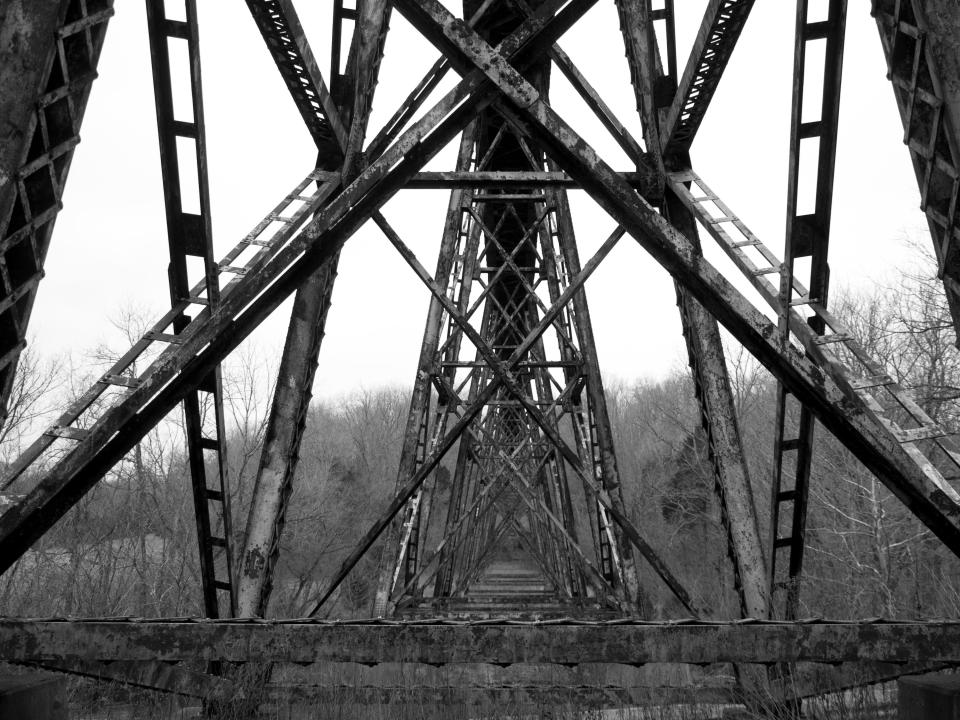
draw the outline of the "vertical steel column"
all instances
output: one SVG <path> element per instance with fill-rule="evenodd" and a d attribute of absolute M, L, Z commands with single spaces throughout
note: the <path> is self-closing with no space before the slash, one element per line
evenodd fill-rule
<path fill-rule="evenodd" d="M 572 298 L 573 322 L 582 359 L 589 405 L 589 417 L 595 446 L 599 454 L 603 487 L 607 490 L 614 505 L 620 512 L 626 515 L 619 469 L 614 448 L 612 428 L 609 417 L 589 310 L 585 293 L 581 290 Z M 572 277 L 582 271 L 572 219 L 566 192 L 562 189 L 554 192 L 558 229 L 559 248 L 568 274 Z M 615 550 L 619 559 L 621 573 L 629 604 L 638 603 L 640 593 L 638 573 L 631 544 L 616 531 L 617 542 L 615 548 L 607 547 L 608 552 Z M 604 509 L 597 504 L 601 529 L 601 548 L 609 537 L 607 529 L 613 524 Z"/>
<path fill-rule="evenodd" d="M 266 612 L 282 530 L 310 402 L 311 392 L 340 254 L 335 255 L 296 292 L 264 442 L 264 447 L 252 498 L 238 580 L 238 608 L 241 616 L 261 616 Z M 326 93 L 293 5 L 283 0 L 272 5 L 248 0 L 252 14 L 309 128 L 319 151 L 318 168 L 340 171 L 345 153 L 350 154 L 351 145 L 362 145 L 385 37 L 388 12 L 381 3 L 370 0 L 361 7 L 366 17 L 379 17 L 372 43 L 365 25 L 355 30 L 349 52 L 348 69 L 366 67 L 366 72 L 337 78 L 341 100 L 340 115 L 353 118 L 349 139 L 339 117 L 326 118 L 320 99 Z M 337 70 L 345 20 L 356 19 L 355 11 L 347 11 L 339 1 L 335 7 L 331 63 Z"/>
<path fill-rule="evenodd" d="M 755 502 L 741 440 L 727 366 L 717 323 L 713 316 L 680 285 L 675 283 L 683 330 L 703 426 L 708 439 L 721 515 L 726 532 L 737 592 L 744 617 L 767 618 L 769 611 L 768 581 Z M 630 64 L 643 61 L 649 64 L 649 70 L 638 69 L 631 74 L 644 84 L 634 91 L 640 96 L 639 107 L 669 107 L 671 98 L 649 97 L 656 87 L 664 87 L 663 69 L 653 28 L 656 13 L 645 7 L 650 0 L 622 0 L 620 5 L 621 25 L 628 56 L 640 56 Z M 699 251 L 700 243 L 694 216 L 669 190 L 665 196 L 665 212 L 674 224 Z M 653 157 L 660 158 L 661 122 L 666 116 L 647 110 L 641 113 L 645 141 Z M 690 164 L 687 151 L 675 149 L 666 160 L 672 164 Z M 712 29 L 700 35 L 710 37 L 719 34 Z M 712 71 L 722 73 L 723 65 L 719 63 Z M 668 48 L 672 34 L 669 24 L 667 28 Z"/>
<path fill-rule="evenodd" d="M 445 315 L 438 300 L 431 296 L 403 439 L 397 484 L 401 484 L 412 475 L 422 463 L 431 436 L 428 424 L 437 363 L 441 353 L 440 347 L 441 331 Z M 386 615 L 391 609 L 388 602 L 399 575 L 399 570 L 407 557 L 410 538 L 416 524 L 423 492 L 421 488 L 408 503 L 402 530 L 393 524 L 387 536 L 373 608 L 374 618 Z M 446 289 L 450 298 L 461 305 L 466 301 L 456 277 L 456 270 L 462 270 L 464 259 L 458 252 L 464 239 L 462 232 L 462 207 L 471 195 L 469 190 L 455 189 L 450 197 L 435 275 L 436 281 Z M 471 167 L 476 139 L 477 126 L 474 122 L 462 134 L 456 167 L 460 172 Z M 435 425 L 442 428 L 446 416 L 455 410 L 455 398 L 438 395 Z M 415 560 L 406 566 L 405 583 L 416 573 Z M 469 442 L 465 437 L 460 443 Z"/>
<path fill-rule="evenodd" d="M 833 189 L 846 11 L 846 0 L 830 0 L 826 18 L 809 18 L 808 0 L 798 0 L 790 144 L 785 249 L 780 276 L 779 332 L 784 351 L 789 351 L 790 337 L 789 319 L 791 310 L 814 302 L 825 308 L 828 300 L 829 270 L 827 261 Z M 814 419 L 810 410 L 797 403 L 787 388 L 780 383 L 778 390 L 774 455 L 774 474 L 771 486 L 770 594 L 782 619 L 795 619 L 799 605 L 800 577 L 802 570 L 808 490 L 813 454 Z M 815 43 L 825 43 L 822 92 L 818 110 L 804 107 L 804 90 L 807 73 L 807 51 Z M 800 213 L 801 148 L 804 141 L 818 142 L 816 182 L 812 212 Z M 797 298 L 794 291 L 796 260 L 810 257 L 808 294 Z M 825 332 L 825 323 L 821 316 L 812 313 L 807 322 L 818 336 Z M 799 419 L 796 437 L 788 437 L 791 417 L 790 405 L 799 406 Z M 784 488 L 792 458 L 793 486 Z M 785 575 L 781 558 L 784 554 L 787 566 Z"/>
<path fill-rule="evenodd" d="M 201 80 L 196 0 L 185 0 L 185 20 L 170 20 L 166 13 L 164 0 L 147 0 L 147 15 L 154 84 L 170 258 L 168 274 L 172 304 L 185 300 L 214 309 L 219 301 L 218 267 L 213 254 Z M 201 383 L 198 388 L 184 397 L 185 430 L 197 525 L 204 611 L 208 617 L 233 616 L 235 609 L 235 599 L 232 579 L 230 497 L 226 463 L 225 436 L 220 371 L 218 366 Z M 191 106 L 189 116 L 178 116 L 174 106 L 170 51 L 177 41 L 184 41 L 190 77 L 178 78 L 182 82 L 189 82 Z M 202 264 L 201 282 L 206 285 L 200 297 L 191 295 L 189 258 L 198 258 Z M 196 213 L 184 210 L 183 190 L 196 192 L 198 205 Z M 175 334 L 179 334 L 191 321 L 187 314 L 181 314 L 173 323 Z M 196 185 L 183 187 L 194 179 L 191 174 L 180 172 L 191 163 L 196 163 Z"/>

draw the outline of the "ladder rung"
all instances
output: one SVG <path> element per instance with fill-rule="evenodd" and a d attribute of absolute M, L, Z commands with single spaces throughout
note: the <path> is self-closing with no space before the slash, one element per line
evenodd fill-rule
<path fill-rule="evenodd" d="M 209 544 L 217 547 L 221 547 L 226 548 L 226 540 L 223 538 L 211 536 L 208 539 Z"/>
<path fill-rule="evenodd" d="M 715 218 L 710 218 L 711 224 L 718 224 L 730 222 L 733 222 L 737 220 L 737 218 L 730 216 L 722 216 Z"/>
<path fill-rule="evenodd" d="M 777 494 L 777 502 L 794 501 L 797 495 L 796 490 L 785 490 L 787 491 L 782 491 Z"/>
<path fill-rule="evenodd" d="M 774 548 L 778 549 L 786 547 L 791 547 L 793 544 L 793 538 L 789 537 L 784 538 L 777 538 L 774 543 Z"/>
<path fill-rule="evenodd" d="M 833 343 L 850 341 L 850 336 L 845 333 L 836 333 L 829 335 L 821 336 L 814 339 L 814 343 L 818 345 L 823 345 Z"/>
<path fill-rule="evenodd" d="M 933 425 L 927 425 L 916 428 L 908 429 L 901 429 L 895 433 L 898 441 L 902 443 L 909 442 L 914 442 L 942 437 L 949 435 L 943 428 L 935 424 Z"/>
<path fill-rule="evenodd" d="M 883 374 L 884 375 L 867 376 L 869 377 L 855 379 L 850 381 L 850 385 L 855 389 L 864 389 L 894 384 L 894 380 L 889 375 Z"/>
<path fill-rule="evenodd" d="M 218 441 L 216 438 L 202 437 L 200 439 L 200 448 L 207 450 L 219 450 L 220 446 Z"/>
<path fill-rule="evenodd" d="M 197 295 L 191 295 L 189 296 L 183 299 L 183 300 L 192 304 L 205 306 L 209 306 L 209 298 L 201 297 Z"/>
<path fill-rule="evenodd" d="M 172 344 L 182 344 L 184 340 L 180 337 L 172 334 L 152 331 L 148 331 L 143 337 L 151 342 L 155 341 L 164 342 Z"/>
<path fill-rule="evenodd" d="M 755 276 L 759 276 L 763 275 L 779 273 L 780 272 L 779 268 L 775 267 L 770 267 L 768 268 L 761 268 L 753 270 L 752 273 Z"/>
<path fill-rule="evenodd" d="M 822 133 L 822 121 L 814 121 L 800 124 L 800 138 L 811 138 L 820 136 Z"/>
<path fill-rule="evenodd" d="M 792 438 L 790 439 L 786 439 L 782 441 L 780 446 L 782 451 L 794 451 L 800 448 L 800 438 Z"/>
<path fill-rule="evenodd" d="M 140 385 L 140 381 L 136 378 L 128 376 L 108 373 L 103 376 L 99 381 L 107 384 L 127 387 L 130 388 L 136 388 Z"/>
<path fill-rule="evenodd" d="M 223 494 L 220 490 L 216 490 L 208 488 L 206 490 L 206 498 L 209 500 L 223 502 Z"/>
<path fill-rule="evenodd" d="M 190 27 L 188 23 L 184 21 L 165 19 L 163 22 L 163 31 L 165 35 L 176 38 L 185 39 L 189 39 L 190 33 Z"/>
<path fill-rule="evenodd" d="M 232 591 L 232 584 L 226 581 L 214 580 L 214 586 L 217 590 L 226 591 Z"/>
<path fill-rule="evenodd" d="M 761 244 L 759 240 L 754 238 L 744 241 L 732 243 L 731 248 L 739 248 L 751 246 L 757 246 Z"/>
<path fill-rule="evenodd" d="M 175 121 L 172 123 L 174 134 L 180 137 L 191 138 L 196 139 L 198 135 L 196 123 L 191 122 Z"/>
<path fill-rule="evenodd" d="M 242 276 L 247 273 L 247 268 L 235 266 L 224 266 L 220 267 L 220 273 L 230 273 L 235 275 Z"/>
<path fill-rule="evenodd" d="M 44 435 L 79 441 L 83 440 L 89 433 L 88 430 L 67 426 L 50 428 Z"/>

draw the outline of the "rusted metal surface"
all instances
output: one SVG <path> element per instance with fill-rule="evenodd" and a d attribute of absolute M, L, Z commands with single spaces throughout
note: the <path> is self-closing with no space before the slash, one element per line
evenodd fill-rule
<path fill-rule="evenodd" d="M 441 549 L 428 573 L 417 573 L 422 543 L 429 528 L 421 508 L 422 489 L 409 500 L 402 528 L 395 526 L 392 562 L 383 568 L 375 614 L 400 606 L 405 610 L 424 602 L 433 607 L 462 603 L 512 606 L 527 612 L 532 604 L 540 608 L 602 604 L 627 605 L 639 594 L 630 548 L 604 528 L 596 540 L 598 564 L 617 559 L 616 569 L 596 570 L 579 544 L 564 458 L 555 443 L 561 423 L 591 429 L 578 446 L 581 469 L 607 488 L 612 502 L 623 505 L 588 314 L 582 292 L 575 294 L 572 307 L 561 307 L 545 338 L 538 338 L 523 355 L 515 352 L 548 308 L 536 290 L 545 282 L 554 301 L 580 272 L 565 195 L 538 187 L 534 176 L 548 170 L 542 155 L 494 108 L 481 113 L 461 142 L 458 173 L 522 173 L 531 176 L 524 191 L 505 196 L 501 185 L 489 192 L 457 190 L 452 194 L 417 379 L 404 442 L 398 486 L 402 486 L 435 445 L 462 405 L 472 400 L 500 370 L 497 360 L 507 356 L 527 366 L 522 383 L 508 377 L 490 399 L 488 412 L 464 429 L 455 470 Z M 549 52 L 611 128 L 622 127 L 556 45 Z M 496 14 L 480 19 L 475 27 L 482 35 L 500 37 L 519 23 L 523 16 L 500 7 Z M 548 89 L 547 65 L 543 59 L 527 68 L 524 74 L 546 94 Z M 429 276 L 380 217 L 375 218 L 422 279 Z M 479 363 L 469 367 L 459 362 L 463 337 L 469 337 Z M 546 364 L 545 344 L 555 344 L 567 367 L 551 369 Z M 432 391 L 437 391 L 437 410 L 432 423 L 428 413 Z M 469 324 L 481 302 L 484 309 L 476 327 Z M 617 600 L 608 582 L 627 587 Z M 403 569 L 403 592 L 392 594 Z M 590 410 L 580 388 L 585 377 Z M 540 417 L 531 417 L 527 405 L 536 405 Z M 466 15 L 476 14 L 481 8 L 467 4 Z M 441 312 L 449 318 L 441 334 Z M 642 153 L 634 142 L 638 162 Z"/>
<path fill-rule="evenodd" d="M 834 385 L 844 393 L 859 415 L 872 420 L 880 449 L 892 457 L 898 456 L 907 463 L 900 471 L 899 480 L 876 470 L 866 456 L 860 459 L 930 527 L 941 527 L 940 536 L 955 553 L 958 549 L 943 533 L 952 533 L 949 527 L 942 527 L 945 520 L 954 525 L 960 495 L 945 478 L 955 476 L 960 464 L 960 454 L 952 437 L 930 417 L 866 350 L 840 320 L 834 316 L 794 278 L 794 290 L 830 333 L 821 336 L 793 308 L 783 309 L 779 297 L 779 284 L 768 279 L 779 273 L 781 262 L 694 172 L 671 174 L 670 182 L 675 191 L 773 309 L 788 316 L 790 330 Z M 852 367 L 843 363 L 832 348 L 842 344 L 849 352 Z M 714 217 L 701 205 L 705 201 L 714 203 L 723 217 Z M 890 409 L 902 410 L 905 417 L 895 422 Z M 755 249 L 756 262 L 743 251 L 747 247 Z M 840 440 L 848 442 L 849 435 L 833 430 Z M 932 441 L 926 451 L 917 444 L 922 440 Z M 784 382 L 793 394 L 803 399 L 797 389 Z M 832 418 L 817 415 L 828 428 Z M 686 186 L 690 182 L 696 186 L 696 198 Z M 937 508 L 930 514 L 929 499 Z M 735 239 L 730 233 L 738 233 L 742 240 Z M 873 463 L 882 458 L 871 455 Z"/>
<path fill-rule="evenodd" d="M 0 5 L 0 212 L 0 423 L 5 418 L 7 401 L 12 387 L 17 361 L 26 342 L 27 329 L 72 158 L 79 141 L 80 127 L 113 5 L 112 0 L 91 0 L 83 4 L 67 1 L 36 3 L 17 0 Z"/>
<path fill-rule="evenodd" d="M 704 14 L 703 20 L 675 94 L 674 99 L 661 130 L 661 143 L 665 154 L 689 150 L 754 3 L 754 0 L 710 0 Z"/>
<path fill-rule="evenodd" d="M 911 449 L 890 441 L 888 432 L 866 416 L 862 403 L 849 386 L 841 389 L 808 361 L 784 352 L 774 338 L 776 330 L 720 273 L 695 253 L 690 243 L 665 222 L 601 160 L 583 138 L 570 128 L 508 64 L 478 37 L 449 19 L 443 8 L 432 3 L 403 0 L 396 5 L 428 38 L 458 57 L 460 68 L 466 62 L 477 65 L 509 95 L 536 138 L 548 149 L 567 172 L 581 180 L 590 194 L 699 300 L 780 380 L 808 405 L 832 432 L 956 553 L 960 554 L 960 510 L 948 485 L 935 482 L 910 455 Z"/>
<path fill-rule="evenodd" d="M 565 173 L 557 171 L 519 171 L 476 170 L 468 172 L 448 171 L 426 171 L 417 173 L 406 185 L 405 189 L 495 188 L 504 189 L 537 188 L 548 187 L 577 188 L 577 183 Z M 658 190 L 650 172 L 626 171 L 620 173 L 629 184 L 645 197 L 654 202 L 663 192 Z"/>
<path fill-rule="evenodd" d="M 678 304 L 681 310 L 689 360 L 701 409 L 702 421 L 708 440 L 722 516 L 743 617 L 768 619 L 770 610 L 767 567 L 764 557 L 756 506 L 742 444 L 730 380 L 717 323 L 711 314 L 683 288 L 678 286 Z M 669 192 L 666 204 L 672 221 L 695 245 L 699 245 L 695 219 L 673 194 Z"/>
<path fill-rule="evenodd" d="M 256 273 L 244 272 L 221 291 L 221 305 L 215 314 L 204 308 L 188 329 L 182 341 L 172 344 L 141 376 L 139 386 L 117 404 L 105 410 L 71 453 L 58 462 L 21 502 L 0 516 L 0 570 L 5 570 L 157 422 L 227 354 L 314 270 L 335 254 L 353 232 L 471 120 L 477 110 L 492 102 L 497 92 L 478 71 L 462 81 L 399 138 L 397 142 L 319 213 L 317 218 L 298 234 L 302 219 L 286 224 L 276 233 L 268 251 L 258 261 Z M 534 55 L 544 51 L 596 1 L 576 0 L 565 4 L 564 12 L 548 21 L 560 0 L 553 0 L 500 45 L 510 57 L 521 49 Z M 333 179 L 301 209 L 304 214 L 318 210 L 336 187 Z M 21 472 L 43 452 L 34 446 L 15 464 L 13 472 Z M 161 335 L 152 335 L 134 347 L 142 351 L 141 344 L 167 339 Z M 274 217 L 268 217 L 255 235 L 259 235 Z M 301 186 L 285 202 L 299 196 Z"/>
<path fill-rule="evenodd" d="M 956 328 L 960 326 L 960 222 L 957 202 L 960 195 L 960 88 L 956 79 L 960 76 L 960 10 L 951 0 L 873 0 L 871 7 L 879 29 L 881 42 L 887 61 L 887 76 L 891 81 L 904 128 L 903 139 L 909 150 L 919 185 L 922 208 L 926 215 L 939 268 Z"/>
<path fill-rule="evenodd" d="M 787 198 L 787 223 L 784 256 L 780 271 L 778 326 L 782 345 L 788 348 L 790 340 L 790 309 L 812 299 L 826 308 L 828 298 L 829 278 L 828 251 L 838 127 L 846 13 L 846 0 L 830 0 L 825 18 L 818 16 L 811 21 L 809 2 L 802 0 L 797 5 Z M 774 448 L 774 471 L 771 486 L 770 561 L 770 595 L 775 601 L 777 617 L 793 619 L 798 611 L 805 538 L 807 503 L 814 448 L 814 420 L 809 409 L 801 405 L 796 430 L 790 431 L 791 392 L 781 384 L 778 391 Z M 813 213 L 803 214 L 798 212 L 803 141 L 808 148 L 816 141 L 817 149 Z M 821 94 L 805 106 L 804 90 L 807 80 L 807 50 L 818 47 L 822 40 L 824 47 Z M 796 259 L 810 257 L 807 297 L 796 297 L 794 286 Z M 813 332 L 823 336 L 826 328 L 822 318 L 814 314 L 807 322 Z"/>
<path fill-rule="evenodd" d="M 189 660 L 240 662 L 392 662 L 442 664 L 485 660 L 491 663 L 626 663 L 701 663 L 740 662 L 769 664 L 786 661 L 827 663 L 865 661 L 906 663 L 960 662 L 960 622 L 824 622 L 646 623 L 634 621 L 592 622 L 553 621 L 540 623 L 482 621 L 478 623 L 438 622 L 206 621 L 144 621 L 0 620 L 0 656 L 4 661 L 29 662 L 71 659 L 181 662 Z"/>
<path fill-rule="evenodd" d="M 262 616 L 266 613 L 289 499 L 296 470 L 316 370 L 339 259 L 338 253 L 325 263 L 296 292 L 278 374 L 248 517 L 238 575 L 238 613 L 242 616 Z M 292 5 L 286 2 L 277 3 L 266 11 L 265 5 L 251 2 L 249 6 L 282 77 L 289 78 L 287 85 L 318 148 L 317 167 L 329 170 L 341 170 L 348 140 L 341 118 L 329 100 L 325 103 L 318 100 L 328 94 Z M 339 63 L 337 45 L 333 50 L 332 63 Z M 335 27 L 334 33 L 338 40 L 343 28 Z M 342 18 L 343 13 L 335 13 L 335 18 Z"/>
<path fill-rule="evenodd" d="M 769 618 L 768 575 L 761 542 L 757 511 L 742 442 L 725 355 L 717 321 L 681 284 L 675 282 L 681 321 L 702 422 L 714 468 L 715 490 L 718 498 L 742 616 L 762 619 Z M 636 7 L 637 3 L 620 3 L 622 28 L 629 57 L 642 49 L 649 69 L 646 73 L 634 70 L 633 75 L 651 75 L 639 85 L 647 94 L 641 93 L 640 109 L 645 141 L 662 163 L 660 148 L 660 120 L 664 115 L 655 111 L 661 104 L 655 96 L 657 86 L 671 83 L 670 77 L 665 75 L 657 44 L 652 18 Z M 676 229 L 689 240 L 695 252 L 702 252 L 694 215 L 670 192 L 665 195 L 663 210 Z M 640 30 L 627 33 L 622 26 L 633 17 L 641 21 Z M 688 153 L 674 152 L 673 160 L 689 165 Z M 668 45 L 673 44 L 672 27 L 668 26 Z M 756 675 L 747 669 L 741 675 Z"/>
<path fill-rule="evenodd" d="M 199 27 L 195 0 L 186 0 L 184 21 L 169 20 L 163 0 L 147 0 L 147 16 L 169 251 L 168 277 L 171 306 L 186 300 L 196 305 L 184 307 L 172 320 L 173 336 L 178 336 L 189 324 L 194 307 L 203 306 L 215 310 L 219 302 L 219 268 L 214 258 L 199 45 Z M 199 551 L 203 605 L 208 617 L 232 616 L 235 609 L 235 590 L 232 568 L 232 526 L 230 508 L 230 488 L 226 462 L 226 436 L 220 368 L 215 366 L 196 388 L 183 398 L 188 464 L 192 484 Z M 188 63 L 185 74 L 174 81 L 169 49 L 178 40 L 186 41 Z M 178 117 L 174 108 L 174 88 L 180 89 L 190 87 L 190 118 Z M 191 174 L 180 175 L 180 164 L 196 167 L 196 187 L 186 189 L 182 184 Z M 202 268 L 199 279 L 190 277 L 188 258 L 201 258 Z M 199 200 L 196 213 L 185 210 L 182 198 L 195 195 Z M 200 288 L 195 294 L 190 291 L 195 283 Z M 181 158 L 181 147 L 188 152 Z"/>
<path fill-rule="evenodd" d="M 326 317 L 330 306 L 339 257 L 335 255 L 319 269 L 296 294 L 278 374 L 276 388 L 266 430 L 237 572 L 237 614 L 241 617 L 261 616 L 265 614 L 272 586 L 272 576 L 278 558 L 287 505 L 299 456 L 300 443 L 304 432 L 320 345 L 324 336 Z"/>

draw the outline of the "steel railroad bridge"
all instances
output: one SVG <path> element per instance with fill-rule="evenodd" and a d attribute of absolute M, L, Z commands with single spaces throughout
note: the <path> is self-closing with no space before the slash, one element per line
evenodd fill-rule
<path fill-rule="evenodd" d="M 658 664 L 733 664 L 736 683 L 695 686 L 704 702 L 772 697 L 797 711 L 803 696 L 960 662 L 960 622 L 804 621 L 797 617 L 815 426 L 828 429 L 952 552 L 960 555 L 960 453 L 954 439 L 919 407 L 828 308 L 830 224 L 847 1 L 826 0 L 821 17 L 803 0 L 783 4 L 797 15 L 785 246 L 780 254 L 752 231 L 691 167 L 689 152 L 755 0 L 708 0 L 692 48 L 676 47 L 674 0 L 614 0 L 643 134 L 635 138 L 558 44 L 597 0 L 464 0 L 459 16 L 436 0 L 331 0 L 331 74 L 325 78 L 290 0 L 246 0 L 247 7 L 317 149 L 317 163 L 224 258 L 213 256 L 196 0 L 174 19 L 163 0 L 146 0 L 169 249 L 170 310 L 8 467 L 1 486 L 13 495 L 0 516 L 0 572 L 6 571 L 166 415 L 183 408 L 199 548 L 204 616 L 190 619 L 1 619 L 0 659 L 211 699 L 235 700 L 241 690 L 230 669 L 260 663 L 263 692 L 325 699 L 345 690 L 329 681 L 331 666 L 352 672 L 356 702 L 388 702 L 421 691 L 435 703 L 458 697 L 532 703 L 551 697 L 619 705 L 670 702 L 680 691 L 647 671 Z M 330 580 L 309 619 L 264 619 L 324 330 L 341 247 L 369 221 L 378 227 L 431 296 L 407 421 L 395 496 Z M 637 242 L 673 276 L 739 599 L 740 617 L 713 621 L 627 513 L 584 284 L 617 242 Z M 0 19 L 0 401 L 7 404 L 114 3 L 110 0 L 1 0 Z M 874 16 L 891 81 L 954 324 L 960 322 L 960 5 L 950 0 L 860 0 L 852 10 Z M 231 516 L 220 363 L 291 294 L 294 299 L 247 527 Z M 722 324 L 779 382 L 770 539 L 762 540 L 719 330 Z M 368 127 L 392 14 L 400 13 L 440 54 L 383 128 Z M 396 192 L 419 187 L 449 189 L 449 204 L 435 269 L 411 250 L 380 209 Z M 353 567 L 383 537 L 388 549 L 368 622 L 317 619 Z M 614 171 L 549 103 L 551 73 L 566 77 L 634 166 Z M 590 258 L 579 255 L 567 191 L 583 189 L 610 215 L 610 233 Z M 650 621 L 640 603 L 643 585 L 656 575 L 683 609 L 673 620 Z M 759 308 L 702 256 L 701 242 L 716 242 L 769 308 Z M 447 503 L 438 500 L 435 470 L 446 457 L 456 466 Z M 815 209 L 798 212 L 800 170 L 816 177 Z M 451 142 L 459 148 L 453 170 L 426 172 L 424 166 Z M 191 88 L 189 120 L 174 112 L 174 85 Z M 823 67 L 810 71 L 805 55 L 813 42 L 825 47 Z M 415 671 L 423 687 L 395 686 L 397 668 Z M 173 40 L 185 41 L 190 63 L 170 63 Z M 184 187 L 179 166 L 196 161 L 196 187 Z M 189 192 L 199 197 L 199 212 L 185 212 L 180 199 Z M 458 78 L 450 92 L 433 92 L 447 74 Z M 209 671 L 187 670 L 199 658 Z M 805 98 L 804 84 L 823 89 Z"/>

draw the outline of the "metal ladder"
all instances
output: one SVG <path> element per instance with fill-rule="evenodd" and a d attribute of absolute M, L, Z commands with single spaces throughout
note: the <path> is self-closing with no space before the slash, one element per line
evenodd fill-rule
<path fill-rule="evenodd" d="M 188 297 L 180 299 L 116 362 L 59 416 L 57 420 L 28 447 L 9 468 L 2 482 L 4 489 L 26 474 L 28 470 L 57 455 L 64 441 L 82 441 L 95 427 L 100 418 L 112 407 L 118 404 L 133 390 L 144 384 L 157 370 L 162 368 L 184 339 L 204 325 L 208 315 L 193 318 L 179 334 L 171 333 L 173 324 L 205 292 L 205 282 L 200 282 L 191 287 Z M 242 276 L 255 273 L 277 254 L 333 192 L 339 184 L 339 177 L 318 170 L 312 172 L 302 181 L 232 249 L 217 263 L 217 274 L 233 276 L 220 290 L 221 299 L 228 297 Z M 309 186 L 318 180 L 323 182 L 315 192 L 305 194 Z M 135 377 L 131 377 L 131 369 L 138 360 L 143 360 Z"/>
<path fill-rule="evenodd" d="M 925 476 L 954 502 L 960 504 L 960 495 L 948 482 L 960 478 L 960 454 L 949 432 L 937 423 L 918 405 L 909 392 L 899 385 L 856 339 L 851 330 L 815 299 L 811 299 L 808 290 L 794 278 L 792 287 L 796 297 L 788 310 L 791 330 L 807 351 L 842 390 L 857 397 L 861 401 L 866 412 L 909 456 Z M 691 169 L 667 176 L 672 188 L 775 312 L 780 312 L 779 280 L 782 263 Z M 801 307 L 823 322 L 824 332 L 818 334 L 796 310 Z M 715 217 L 705 203 L 713 203 L 721 214 Z M 917 443 L 928 441 L 930 448 L 926 454 Z M 726 230 L 727 226 L 742 239 L 737 240 Z M 839 347 L 845 351 L 845 359 L 838 354 Z M 936 467 L 943 465 L 946 475 Z"/>

